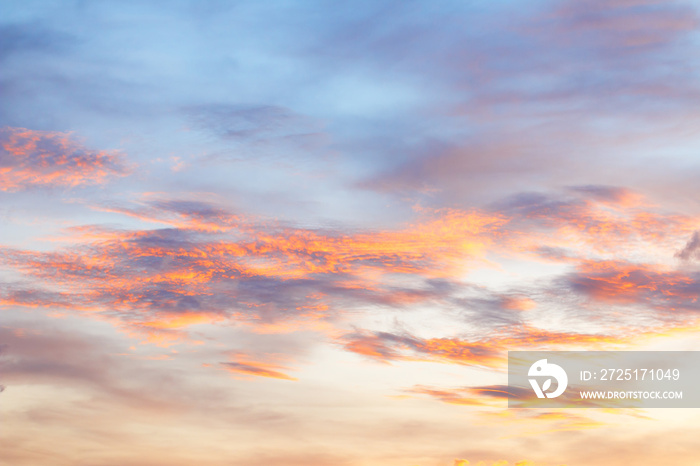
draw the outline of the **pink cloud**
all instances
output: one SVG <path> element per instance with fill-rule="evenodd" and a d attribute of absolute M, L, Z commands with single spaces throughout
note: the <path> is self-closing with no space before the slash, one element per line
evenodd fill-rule
<path fill-rule="evenodd" d="M 102 184 L 108 177 L 125 175 L 129 171 L 122 155 L 115 151 L 101 151 L 89 149 L 74 139 L 70 133 L 40 131 L 21 128 L 4 127 L 0 131 L 0 191 L 19 191 L 35 187 L 58 187 L 69 188 L 83 185 Z"/>

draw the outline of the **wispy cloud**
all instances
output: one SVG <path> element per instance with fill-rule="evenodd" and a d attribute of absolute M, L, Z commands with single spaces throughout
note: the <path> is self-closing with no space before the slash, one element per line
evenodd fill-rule
<path fill-rule="evenodd" d="M 255 360 L 245 353 L 235 353 L 231 355 L 232 361 L 219 363 L 226 370 L 235 375 L 264 377 L 288 380 L 293 381 L 297 379 L 283 372 L 288 370 L 284 365 L 268 361 Z"/>
<path fill-rule="evenodd" d="M 466 387 L 458 389 L 439 389 L 423 386 L 417 386 L 406 390 L 407 393 L 417 395 L 426 395 L 448 404 L 452 404 L 470 406 L 503 406 L 503 400 L 516 396 L 523 389 L 501 385 L 494 385 L 490 386 Z"/>
<path fill-rule="evenodd" d="M 580 262 L 575 272 L 561 280 L 569 290 L 603 302 L 615 303 L 638 304 L 662 313 L 671 314 L 684 311 L 696 311 L 698 307 L 697 298 L 700 287 L 697 273 L 667 269 L 657 264 L 638 264 L 621 261 L 591 261 Z"/>
<path fill-rule="evenodd" d="M 570 332 L 553 332 L 522 325 L 479 338 L 470 339 L 448 338 L 430 338 L 426 339 L 407 334 L 399 335 L 386 332 L 371 332 L 363 331 L 345 335 L 341 341 L 347 350 L 384 362 L 395 360 L 410 360 L 444 362 L 485 367 L 501 367 L 506 363 L 505 354 L 507 350 L 544 350 L 548 349 L 609 347 L 627 342 L 630 337 L 623 333 L 616 335 L 590 334 Z"/>

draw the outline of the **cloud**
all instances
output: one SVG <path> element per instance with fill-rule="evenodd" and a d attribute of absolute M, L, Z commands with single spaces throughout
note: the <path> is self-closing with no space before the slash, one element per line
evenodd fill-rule
<path fill-rule="evenodd" d="M 537 306 L 536 302 L 531 299 L 527 297 L 521 296 L 506 296 L 501 299 L 501 305 L 507 309 L 521 311 L 526 311 L 534 308 Z"/>
<path fill-rule="evenodd" d="M 674 256 L 685 261 L 696 259 L 700 258 L 700 232 L 695 231 L 691 238 L 687 243 L 684 248 L 676 253 Z"/>
<path fill-rule="evenodd" d="M 67 329 L 55 324 L 50 326 L 39 323 L 30 328 L 12 327 L 0 327 L 0 340 L 3 344 L 0 354 L 0 369 L 2 373 L 2 382 L 8 387 L 27 385 L 59 387 L 71 387 L 105 396 L 122 405 L 143 410 L 164 412 L 185 407 L 175 385 L 158 393 L 144 388 L 153 383 L 162 382 L 161 376 L 154 373 L 133 378 L 134 373 L 142 369 L 129 364 L 125 359 L 115 355 L 118 347 L 111 340 L 78 331 L 74 328 Z M 134 380 L 139 380 L 140 384 L 133 384 Z"/>
<path fill-rule="evenodd" d="M 515 194 L 493 204 L 491 208 L 510 219 L 511 223 L 522 229 L 541 228 L 574 230 L 596 241 L 612 241 L 636 236 L 645 239 L 660 239 L 667 235 L 674 235 L 685 232 L 697 221 L 693 218 L 656 211 L 638 194 L 622 188 L 615 187 L 586 186 L 571 189 L 584 196 L 569 197 L 565 194 L 552 193 L 527 192 Z"/>
<path fill-rule="evenodd" d="M 373 358 L 381 362 L 387 362 L 401 357 L 400 352 L 400 348 L 411 348 L 420 342 L 416 339 L 411 337 L 403 337 L 384 332 L 371 333 L 365 332 L 360 332 L 344 336 L 344 346 L 346 350 L 359 354 Z"/>
<path fill-rule="evenodd" d="M 166 343 L 168 333 L 180 339 L 183 329 L 191 325 L 231 319 L 257 326 L 306 321 L 311 325 L 335 317 L 341 308 L 355 308 L 366 304 L 398 307 L 440 297 L 441 290 L 437 282 L 477 261 L 489 239 L 488 233 L 503 222 L 500 218 L 476 213 L 450 211 L 426 214 L 421 222 L 394 230 L 346 232 L 328 229 L 304 229 L 232 214 L 209 203 L 154 199 L 137 208 L 111 208 L 107 210 L 177 227 L 152 230 L 112 230 L 105 228 L 81 228 L 70 230 L 77 242 L 74 246 L 48 252 L 4 248 L 0 250 L 0 259 L 25 275 L 27 283 L 8 288 L 3 298 L 5 304 L 97 309 L 136 332 L 144 332 L 152 340 Z M 408 286 L 401 277 L 419 278 L 420 286 Z M 33 281 L 51 285 L 46 289 L 27 285 Z"/>
<path fill-rule="evenodd" d="M 4 459 L 10 458 L 14 464 L 48 464 L 59 460 L 72 464 L 112 464 L 122 462 L 153 465 L 162 464 L 164 453 L 168 464 L 190 464 L 194 457 L 206 464 L 215 464 L 221 457 L 218 450 L 210 455 L 204 452 L 207 446 L 215 446 L 219 440 L 191 435 L 194 431 L 211 432 L 221 430 L 221 435 L 284 435 L 297 426 L 296 413 L 279 410 L 269 404 L 260 405 L 257 392 L 245 400 L 239 389 L 238 381 L 203 367 L 200 361 L 220 352 L 200 346 L 194 351 L 181 352 L 165 351 L 157 347 L 131 346 L 132 341 L 122 338 L 104 323 L 67 316 L 62 319 L 51 319 L 41 312 L 12 312 L 5 309 L 3 325 L 0 330 L 0 382 L 8 388 L 0 396 L 10 404 L 21 403 L 21 408 L 5 413 L 4 419 L 15 427 L 0 441 Z M 75 448 L 90 447 L 114 439 L 133 445 L 124 456 L 109 449 L 92 454 L 90 460 L 74 457 Z M 43 449 L 25 448 L 25 442 L 38 427 L 48 433 L 42 440 Z M 163 438 L 173 442 L 171 448 L 155 457 L 150 455 Z M 255 452 L 234 447 L 225 454 L 227 460 Z M 159 435 L 153 436 L 134 431 L 134 423 L 155 429 Z"/>
<path fill-rule="evenodd" d="M 508 327 L 493 331 L 488 335 L 471 339 L 449 338 L 421 338 L 407 334 L 397 334 L 381 332 L 357 331 L 343 336 L 340 340 L 346 350 L 386 363 L 397 360 L 442 362 L 487 367 L 502 367 L 506 362 L 505 354 L 507 350 L 547 350 L 567 348 L 593 348 L 624 343 L 629 340 L 630 336 L 622 332 L 618 335 L 591 334 L 570 332 L 555 332 L 531 327 L 523 324 L 516 327 Z"/>
<path fill-rule="evenodd" d="M 689 5 L 678 2 L 669 2 L 661 0 L 651 1 L 620 1 L 610 2 L 599 0 L 590 0 L 582 2 L 566 2 L 559 6 L 553 15 L 560 23 L 562 33 L 588 41 L 596 46 L 610 46 L 608 53 L 614 54 L 634 52 L 638 49 L 649 50 L 668 45 L 677 39 L 680 35 L 693 31 L 699 24 L 698 13 Z"/>
<path fill-rule="evenodd" d="M 427 18 L 414 18 L 407 12 L 393 20 L 406 22 L 376 29 L 375 34 L 391 37 L 381 41 L 370 35 L 350 46 L 355 55 L 371 60 L 393 60 L 395 69 L 445 96 L 443 101 L 427 109 L 417 108 L 418 118 L 406 118 L 404 134 L 422 134 L 398 150 L 382 140 L 383 160 L 392 160 L 390 166 L 374 164 L 374 170 L 357 183 L 363 188 L 418 200 L 429 205 L 472 206 L 495 200 L 507 189 L 516 191 L 573 185 L 583 187 L 619 183 L 650 187 L 656 195 L 670 197 L 675 190 L 660 185 L 659 180 L 693 188 L 685 173 L 675 167 L 685 167 L 685 144 L 693 144 L 690 129 L 700 97 L 700 87 L 691 69 L 677 64 L 691 63 L 693 35 L 699 23 L 698 9 L 690 2 L 612 2 L 584 1 L 545 2 L 529 9 L 505 9 L 482 16 L 471 11 L 472 27 L 463 29 L 461 12 L 437 10 L 432 18 L 439 17 L 440 30 L 423 26 Z M 666 163 L 655 163 L 657 145 L 665 145 Z M 370 44 L 380 50 L 370 54 Z M 449 129 L 435 132 L 434 126 Z M 648 163 L 638 164 L 642 156 Z"/>
<path fill-rule="evenodd" d="M 213 105 L 192 107 L 186 110 L 191 120 L 197 128 L 208 131 L 222 138 L 229 139 L 256 140 L 287 137 L 296 134 L 304 134 L 303 130 L 312 127 L 310 119 L 301 116 L 284 107 L 267 105 L 253 106 L 214 104 Z"/>
<path fill-rule="evenodd" d="M 216 137 L 220 143 L 225 143 L 222 149 L 209 155 L 209 159 L 219 160 L 254 159 L 261 156 L 268 158 L 281 158 L 283 153 L 285 158 L 294 158 L 295 163 L 300 163 L 302 159 L 323 149 L 329 142 L 328 136 L 323 131 L 323 126 L 320 121 L 298 114 L 287 108 L 273 105 L 235 105 L 214 104 L 189 107 L 185 111 L 193 128 Z"/>
<path fill-rule="evenodd" d="M 597 301 L 612 303 L 644 305 L 661 313 L 670 314 L 685 311 L 696 311 L 700 309 L 697 298 L 700 287 L 698 274 L 672 270 L 662 266 L 653 264 L 637 264 L 619 260 L 602 261 L 584 260 L 576 268 L 576 272 L 567 275 L 559 282 L 567 289 Z"/>
<path fill-rule="evenodd" d="M 250 376 L 254 376 L 296 381 L 297 379 L 286 374 L 281 370 L 286 370 L 285 366 L 276 363 L 254 360 L 248 355 L 244 353 L 235 353 L 231 355 L 234 361 L 222 362 L 219 364 L 226 370 L 234 374 Z"/>
<path fill-rule="evenodd" d="M 47 188 L 70 188 L 83 185 L 102 184 L 108 177 L 125 175 L 129 171 L 121 154 L 113 151 L 97 151 L 89 149 L 74 140 L 69 133 L 39 131 L 22 128 L 5 127 L 0 130 L 0 190 L 7 191 L 19 191 L 38 187 Z"/>
<path fill-rule="evenodd" d="M 0 28 L 0 61 L 4 61 L 10 58 L 14 55 L 32 53 L 56 53 L 64 50 L 74 42 L 74 37 L 66 33 L 48 29 L 39 24 L 2 24 Z"/>
<path fill-rule="evenodd" d="M 502 400 L 506 400 L 511 397 L 516 397 L 519 392 L 526 391 L 529 393 L 529 389 L 499 385 L 467 387 L 456 389 L 439 389 L 423 386 L 417 386 L 404 391 L 411 394 L 427 395 L 444 403 L 471 406 L 503 406 Z"/>
<path fill-rule="evenodd" d="M 119 203 L 113 202 L 92 206 L 96 210 L 121 214 L 136 218 L 151 223 L 158 223 L 190 231 L 221 232 L 244 228 L 244 219 L 211 202 L 189 199 L 161 199 L 155 198 L 141 202 L 137 205 L 125 206 Z"/>
<path fill-rule="evenodd" d="M 626 188 L 617 186 L 597 185 L 584 185 L 580 186 L 571 186 L 569 190 L 589 196 L 601 202 L 609 203 L 614 205 L 627 206 L 631 206 L 640 205 L 641 197 L 638 193 Z"/>
<path fill-rule="evenodd" d="M 561 256 L 560 260 L 573 255 L 583 256 L 604 253 L 613 255 L 628 254 L 633 250 L 649 253 L 661 254 L 663 250 L 677 247 L 678 237 L 692 233 L 699 225 L 696 217 L 668 212 L 654 205 L 641 194 L 622 187 L 594 185 L 572 187 L 562 191 L 538 192 L 521 192 L 507 196 L 476 212 L 501 218 L 502 222 L 493 233 L 502 249 L 526 251 L 551 251 L 543 257 Z"/>
<path fill-rule="evenodd" d="M 0 260 L 25 275 L 25 282 L 7 287 L 1 298 L 5 305 L 37 306 L 97 310 L 125 326 L 134 335 L 141 333 L 160 344 L 183 339 L 189 326 L 233 320 L 262 329 L 288 331 L 300 325 L 323 327 L 337 320 L 344 312 L 377 306 L 395 309 L 413 309 L 422 304 L 451 308 L 465 321 L 490 333 L 504 326 L 519 330 L 512 335 L 525 340 L 532 336 L 525 311 L 546 312 L 549 292 L 563 289 L 600 300 L 660 306 L 666 292 L 675 291 L 678 306 L 692 307 L 693 277 L 687 277 L 683 286 L 663 283 L 684 276 L 679 272 L 654 272 L 647 276 L 647 294 L 652 284 L 660 289 L 652 298 L 623 284 L 630 279 L 613 271 L 624 263 L 585 259 L 585 255 L 608 252 L 661 250 L 694 225 L 695 219 L 651 211 L 641 199 L 630 205 L 621 188 L 584 188 L 585 197 L 559 200 L 552 195 L 526 194 L 510 197 L 487 210 L 417 209 L 417 220 L 392 229 L 345 231 L 341 228 L 305 228 L 232 212 L 215 202 L 150 196 L 135 204 L 98 204 L 97 209 L 163 225 L 159 230 L 121 230 L 91 226 L 71 228 L 66 232 L 75 245 L 47 252 L 7 248 L 0 249 Z M 566 258 L 575 270 L 560 276 L 553 285 L 492 292 L 455 278 L 484 263 L 487 253 L 516 254 L 526 260 L 541 259 L 543 248 L 559 250 L 575 243 L 578 256 Z M 473 356 L 488 364 L 492 348 L 460 342 L 394 341 L 386 336 L 359 334 L 347 345 L 354 352 L 373 354 L 386 361 L 398 356 L 397 344 L 421 353 L 429 345 L 445 359 Z M 612 284 L 602 286 L 607 275 Z"/>
<path fill-rule="evenodd" d="M 503 326 L 515 326 L 524 322 L 522 312 L 535 308 L 536 304 L 532 299 L 515 294 L 501 294 L 478 288 L 470 293 L 466 291 L 470 288 L 465 285 L 455 285 L 451 296 L 449 291 L 444 291 L 443 299 L 449 307 L 459 310 L 464 320 L 472 325 L 481 327 L 489 330 Z"/>

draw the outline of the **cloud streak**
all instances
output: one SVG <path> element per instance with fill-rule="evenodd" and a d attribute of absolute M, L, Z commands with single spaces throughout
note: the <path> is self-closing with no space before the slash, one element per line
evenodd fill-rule
<path fill-rule="evenodd" d="M 622 333 L 616 335 L 590 334 L 570 332 L 554 332 L 522 325 L 497 332 L 485 337 L 471 339 L 449 338 L 420 338 L 412 335 L 362 331 L 346 335 L 340 340 L 347 350 L 382 362 L 390 362 L 394 360 L 409 360 L 442 362 L 496 368 L 502 367 L 506 362 L 505 354 L 507 350 L 543 350 L 608 347 L 628 342 L 630 337 Z"/>
<path fill-rule="evenodd" d="M 297 379 L 283 372 L 288 369 L 283 365 L 267 361 L 255 360 L 245 353 L 235 353 L 231 355 L 232 361 L 219 363 L 226 370 L 235 375 L 244 376 L 264 377 L 283 380 L 296 381 Z"/>

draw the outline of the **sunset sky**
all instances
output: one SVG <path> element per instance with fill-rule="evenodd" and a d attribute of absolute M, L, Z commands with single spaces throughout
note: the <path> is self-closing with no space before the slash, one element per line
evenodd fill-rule
<path fill-rule="evenodd" d="M 0 3 L 0 462 L 4 466 L 537 466 L 700 465 L 700 409 L 508 409 L 506 395 L 508 350 L 700 350 L 700 3 L 645 0 L 457 1 L 60 1 L 8 0 Z"/>

